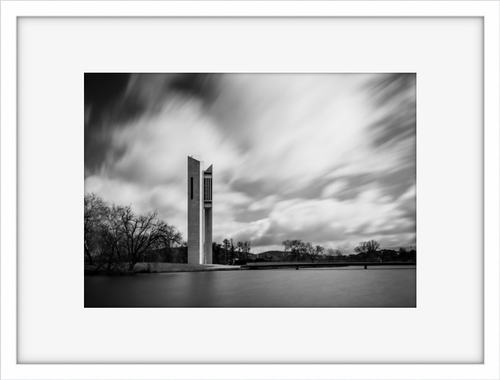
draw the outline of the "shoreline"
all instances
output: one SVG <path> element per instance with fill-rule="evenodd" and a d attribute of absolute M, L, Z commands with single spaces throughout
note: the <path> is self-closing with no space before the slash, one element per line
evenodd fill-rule
<path fill-rule="evenodd" d="M 132 272 L 123 269 L 119 269 L 108 274 L 104 268 L 96 271 L 96 265 L 90 265 L 86 264 L 84 268 L 84 275 L 95 276 L 122 276 L 142 274 L 174 273 L 197 272 L 224 271 L 229 271 L 240 270 L 241 266 L 234 266 L 214 264 L 194 264 L 172 263 L 155 262 L 153 263 L 141 262 L 136 264 Z"/>
<path fill-rule="evenodd" d="M 300 262 L 296 263 L 282 262 L 269 263 L 258 265 L 254 264 L 238 265 L 202 264 L 168 263 L 158 262 L 150 263 L 142 262 L 136 264 L 132 272 L 120 268 L 108 274 L 105 269 L 96 270 L 96 265 L 85 265 L 84 270 L 84 275 L 93 276 L 122 276 L 142 274 L 178 273 L 195 272 L 227 271 L 248 270 L 264 270 L 293 269 L 297 270 L 302 269 L 337 268 L 341 267 L 358 266 L 378 267 L 379 266 L 413 266 L 417 267 L 415 262 L 350 262 L 328 263 L 308 263 Z"/>

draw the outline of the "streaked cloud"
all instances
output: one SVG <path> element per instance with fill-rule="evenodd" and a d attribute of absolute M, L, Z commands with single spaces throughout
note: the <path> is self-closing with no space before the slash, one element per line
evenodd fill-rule
<path fill-rule="evenodd" d="M 108 78 L 114 74 L 87 74 L 85 112 L 85 191 L 97 193 L 109 201 L 130 205 L 139 212 L 157 209 L 164 220 L 176 226 L 186 236 L 187 156 L 200 155 L 207 166 L 214 164 L 214 240 L 221 242 L 225 237 L 237 240 L 251 240 L 254 252 L 280 248 L 282 240 L 296 238 L 351 252 L 360 240 L 377 239 L 384 246 L 415 245 L 415 75 L 321 74 L 225 74 L 221 75 L 155 74 L 122 76 L 115 80 Z M 108 84 L 103 94 L 87 83 L 87 79 L 94 85 Z"/>

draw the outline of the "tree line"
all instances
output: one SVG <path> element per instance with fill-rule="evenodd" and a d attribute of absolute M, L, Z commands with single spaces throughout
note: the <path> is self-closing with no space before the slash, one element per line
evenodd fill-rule
<path fill-rule="evenodd" d="M 305 242 L 299 239 L 287 240 L 282 242 L 284 249 L 283 261 L 292 261 L 296 262 L 307 261 L 313 262 L 320 259 L 323 261 L 371 261 L 416 261 L 416 250 L 412 249 L 408 250 L 402 246 L 398 251 L 387 249 L 380 249 L 380 244 L 374 240 L 360 242 L 354 249 L 355 254 L 345 255 L 340 250 L 333 248 L 325 248 L 319 245 L 314 245 L 309 242 Z"/>
<path fill-rule="evenodd" d="M 173 226 L 158 218 L 157 211 L 141 214 L 137 214 L 132 211 L 131 206 L 124 206 L 106 202 L 95 194 L 84 194 L 84 250 L 85 260 L 88 264 L 96 265 L 97 269 L 102 268 L 108 272 L 128 270 L 132 272 L 137 262 L 145 260 L 146 255 L 163 251 L 167 255 L 176 249 L 185 247 L 181 233 Z"/>
<path fill-rule="evenodd" d="M 324 247 L 318 245 L 314 246 L 309 242 L 304 242 L 298 239 L 293 240 L 286 240 L 282 243 L 284 247 L 285 252 L 284 259 L 286 261 L 305 261 L 308 259 L 312 262 L 318 258 L 324 251 Z"/>
<path fill-rule="evenodd" d="M 236 242 L 231 238 L 227 239 L 226 237 L 221 244 L 214 242 L 212 244 L 212 256 L 214 264 L 233 264 L 237 262 L 246 261 L 250 260 L 251 249 L 251 245 L 250 241 L 240 241 Z"/>
<path fill-rule="evenodd" d="M 374 240 L 360 242 L 354 249 L 354 254 L 345 255 L 341 250 L 334 248 L 327 248 L 297 239 L 286 240 L 282 242 L 284 250 L 278 257 L 273 257 L 272 253 L 269 257 L 258 258 L 250 252 L 251 246 L 250 241 L 238 241 L 237 243 L 231 238 L 224 239 L 222 244 L 212 242 L 213 260 L 213 264 L 233 264 L 237 263 L 242 264 L 248 261 L 268 261 L 309 262 L 322 261 L 332 262 L 379 261 L 385 262 L 392 261 L 416 261 L 416 250 L 412 249 L 408 250 L 402 246 L 399 250 L 381 249 L 379 243 Z"/>
<path fill-rule="evenodd" d="M 359 261 L 380 261 L 384 262 L 391 261 L 416 261 L 416 250 L 414 249 L 407 250 L 406 248 L 400 247 L 398 251 L 394 250 L 386 249 L 380 249 L 380 244 L 374 240 L 359 243 L 355 250 L 356 254 L 355 259 Z"/>
<path fill-rule="evenodd" d="M 96 271 L 101 269 L 107 272 L 124 271 L 132 271 L 137 262 L 143 261 L 152 262 L 166 262 L 187 263 L 187 245 L 179 231 L 173 226 L 158 218 L 157 211 L 141 214 L 134 213 L 130 207 L 107 202 L 94 193 L 84 195 L 84 252 L 85 262 L 96 267 Z M 416 261 L 416 250 L 401 248 L 397 251 L 380 248 L 380 244 L 374 240 L 359 243 L 354 250 L 355 254 L 345 255 L 339 250 L 334 248 L 327 248 L 297 239 L 283 241 L 284 252 L 278 260 L 299 262 L 306 261 L 399 261 Z M 214 264 L 243 264 L 244 262 L 256 260 L 255 255 L 251 255 L 251 241 L 235 241 L 231 238 L 225 238 L 221 244 L 212 242 L 212 255 Z"/>

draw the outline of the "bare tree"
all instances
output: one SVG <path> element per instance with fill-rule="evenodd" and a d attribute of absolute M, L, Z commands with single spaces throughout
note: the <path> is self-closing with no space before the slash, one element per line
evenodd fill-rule
<path fill-rule="evenodd" d="M 377 241 L 373 240 L 371 240 L 367 242 L 367 246 L 368 252 L 374 252 L 379 250 L 380 245 Z"/>
<path fill-rule="evenodd" d="M 89 264 L 93 264 L 93 255 L 99 246 L 99 241 L 98 241 L 101 225 L 108 212 L 108 206 L 105 201 L 94 193 L 85 194 L 84 199 L 84 255 Z"/>
<path fill-rule="evenodd" d="M 111 272 L 116 267 L 121 267 L 123 259 L 123 253 L 125 241 L 122 233 L 120 216 L 123 206 L 111 205 L 106 208 L 106 213 L 99 225 L 98 236 L 101 253 L 101 259 L 103 259 L 102 263 L 98 266 L 97 271 L 102 265 L 107 265 L 107 272 Z"/>
<path fill-rule="evenodd" d="M 286 240 L 282 242 L 282 244 L 284 248 L 285 253 L 283 257 L 283 261 L 287 261 L 289 257 L 289 252 L 291 252 L 291 242 L 290 240 Z"/>
<path fill-rule="evenodd" d="M 237 245 L 238 255 L 239 259 L 242 259 L 243 247 L 244 247 L 243 242 L 239 241 L 238 241 Z"/>
<path fill-rule="evenodd" d="M 323 252 L 324 248 L 319 246 L 313 247 L 311 243 L 303 241 L 299 239 L 293 240 L 286 240 L 282 243 L 285 249 L 286 255 L 284 259 L 285 261 L 291 259 L 297 261 L 301 261 L 307 258 L 311 259 L 312 262 Z"/>
<path fill-rule="evenodd" d="M 91 265 L 98 256 L 100 262 L 95 269 L 97 271 L 105 265 L 109 273 L 117 269 L 124 270 L 123 264 L 128 263 L 128 270 L 132 271 L 136 263 L 145 257 L 146 252 L 162 249 L 169 250 L 183 245 L 182 235 L 172 226 L 159 219 L 156 211 L 145 215 L 137 215 L 132 212 L 131 206 L 124 206 L 106 203 L 103 199 L 94 194 L 86 194 L 84 198 L 84 250 L 85 258 Z"/>
<path fill-rule="evenodd" d="M 362 254 L 363 259 L 364 258 L 369 258 L 372 256 L 377 255 L 378 257 L 378 252 L 380 245 L 379 243 L 374 240 L 369 240 L 371 241 L 364 242 L 360 242 L 356 248 L 353 250 L 358 253 Z"/>
<path fill-rule="evenodd" d="M 366 242 L 360 242 L 357 247 L 355 247 L 354 251 L 358 253 L 362 253 L 363 254 L 367 252 L 368 251 L 367 249 Z"/>
<path fill-rule="evenodd" d="M 317 245 L 315 248 L 311 243 L 307 242 L 308 243 L 302 243 L 301 248 L 306 256 L 313 262 L 324 250 L 324 247 Z"/>
<path fill-rule="evenodd" d="M 304 252 L 303 246 L 303 242 L 298 239 L 294 239 L 296 240 L 286 240 L 282 243 L 284 247 L 286 254 L 285 252 L 284 260 L 286 261 L 289 259 L 297 261 L 299 261 L 302 259 Z"/>
<path fill-rule="evenodd" d="M 123 207 L 119 210 L 120 226 L 124 238 L 126 254 L 126 260 L 129 266 L 127 270 L 132 271 L 135 265 L 148 250 L 164 248 L 169 248 L 175 245 L 180 245 L 182 242 L 182 235 L 172 226 L 167 225 L 164 221 L 157 219 L 157 211 L 143 215 L 135 215 L 132 211 L 131 206 Z"/>
<path fill-rule="evenodd" d="M 250 241 L 245 241 L 243 244 L 243 249 L 245 254 L 245 258 L 247 261 L 250 253 L 251 248 L 251 244 Z"/>

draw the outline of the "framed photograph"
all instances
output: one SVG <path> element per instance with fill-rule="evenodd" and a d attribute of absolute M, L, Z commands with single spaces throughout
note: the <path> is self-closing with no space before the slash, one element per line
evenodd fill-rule
<path fill-rule="evenodd" d="M 85 73 L 85 192 L 84 201 L 85 307 L 106 307 L 349 308 L 416 307 L 416 73 L 132 73 Z M 209 164 L 189 152 L 197 152 L 210 159 Z"/>
<path fill-rule="evenodd" d="M 240 379 L 249 378 L 284 379 L 499 379 L 499 162 L 499 1 L 393 2 L 175 2 L 1 2 L 1 379 Z"/>

